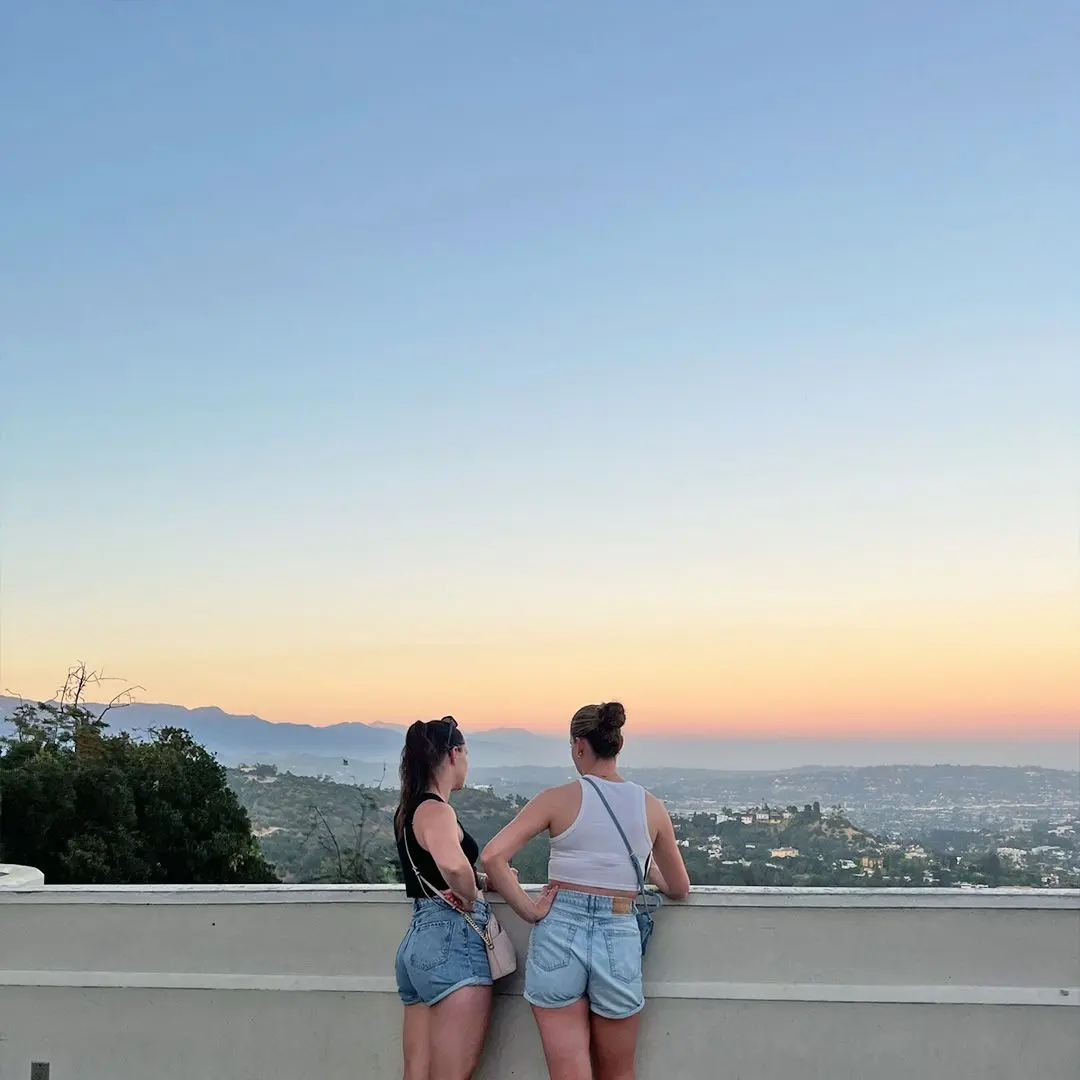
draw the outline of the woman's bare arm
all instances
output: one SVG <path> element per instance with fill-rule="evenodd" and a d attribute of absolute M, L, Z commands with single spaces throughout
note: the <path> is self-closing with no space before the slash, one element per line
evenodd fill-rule
<path fill-rule="evenodd" d="M 538 922 L 548 913 L 557 890 L 546 886 L 538 900 L 534 900 L 525 893 L 508 861 L 530 840 L 550 828 L 552 793 L 550 789 L 533 798 L 485 847 L 481 856 L 481 864 L 489 879 L 491 885 L 523 920 L 530 923 Z"/>
<path fill-rule="evenodd" d="M 448 804 L 431 800 L 422 803 L 415 813 L 413 827 L 416 838 L 431 855 L 450 889 L 458 899 L 464 910 L 471 910 L 479 894 L 475 872 L 462 850 L 457 819 L 454 810 Z"/>
<path fill-rule="evenodd" d="M 662 802 L 649 793 L 648 798 L 648 814 L 650 826 L 656 829 L 653 841 L 653 860 L 649 876 L 650 881 L 667 897 L 676 900 L 684 899 L 690 891 L 690 880 L 675 835 L 670 816 Z"/>
<path fill-rule="evenodd" d="M 669 895 L 669 889 L 667 883 L 659 869 L 657 862 L 654 857 L 649 864 L 649 871 L 646 879 L 648 884 L 655 886 L 659 891 L 665 895 Z"/>

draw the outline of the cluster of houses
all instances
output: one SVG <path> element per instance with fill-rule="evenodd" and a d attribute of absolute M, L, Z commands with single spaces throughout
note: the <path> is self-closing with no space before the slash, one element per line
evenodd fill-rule
<path fill-rule="evenodd" d="M 776 867 L 786 861 L 803 857 L 798 847 L 787 845 L 759 850 L 757 844 L 725 841 L 721 835 L 713 834 L 698 843 L 708 858 L 727 866 L 741 865 L 748 866 L 754 861 L 766 860 Z M 901 853 L 903 861 L 912 863 L 912 870 L 917 872 L 920 868 L 915 864 L 930 860 L 930 853 L 917 844 L 880 843 L 872 837 L 865 837 L 867 849 L 836 862 L 834 869 L 868 876 L 883 869 L 887 853 Z M 800 812 L 794 807 L 779 808 L 766 806 L 739 811 L 724 810 L 713 815 L 717 824 L 736 822 L 745 826 L 767 826 L 780 829 Z M 827 821 L 841 816 L 842 812 L 837 808 L 821 812 L 821 817 Z M 685 848 L 689 848 L 690 840 L 684 839 L 679 842 Z"/>

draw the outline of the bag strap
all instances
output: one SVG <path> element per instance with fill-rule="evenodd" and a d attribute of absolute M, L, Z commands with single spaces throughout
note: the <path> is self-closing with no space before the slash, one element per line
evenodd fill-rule
<path fill-rule="evenodd" d="M 588 783 L 599 797 L 621 838 L 634 868 L 638 882 L 640 894 L 647 910 L 649 910 L 649 899 L 646 889 L 645 879 L 640 861 L 634 851 L 622 826 L 598 784 L 588 775 L 581 778 Z"/>
<path fill-rule="evenodd" d="M 441 902 L 453 911 L 461 915 L 472 929 L 477 933 L 488 949 L 494 949 L 492 937 L 485 930 L 480 928 L 470 913 L 461 911 L 449 903 L 420 873 L 413 858 L 408 840 L 407 832 L 412 823 L 412 817 L 402 823 L 402 837 L 406 853 L 414 875 L 424 891 L 428 894 L 427 898 Z"/>

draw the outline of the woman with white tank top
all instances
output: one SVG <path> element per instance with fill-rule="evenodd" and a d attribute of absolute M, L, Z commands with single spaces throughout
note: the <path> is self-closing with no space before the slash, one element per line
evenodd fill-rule
<path fill-rule="evenodd" d="M 492 885 L 520 917 L 533 924 L 526 967 L 525 998 L 530 1002 L 539 1027 L 550 1076 L 566 1080 L 632 1080 L 640 1015 L 644 1002 L 641 967 L 642 939 L 636 917 L 640 878 L 627 846 L 651 883 L 672 900 L 687 896 L 689 881 L 670 818 L 663 804 L 639 785 L 623 780 L 617 773 L 617 757 L 622 748 L 625 711 L 618 702 L 580 708 L 569 725 L 574 760 L 580 779 L 545 791 L 532 800 L 484 849 L 481 861 Z M 530 839 L 546 831 L 550 834 L 549 885 L 559 889 L 549 913 L 538 920 L 536 905 L 521 888 L 508 862 Z"/>

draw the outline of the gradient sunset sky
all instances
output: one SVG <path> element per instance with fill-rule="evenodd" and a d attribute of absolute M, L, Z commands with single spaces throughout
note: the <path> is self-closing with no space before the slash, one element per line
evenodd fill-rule
<path fill-rule="evenodd" d="M 464 725 L 559 727 L 580 703 L 618 696 L 643 727 L 739 734 L 1063 734 L 1080 730 L 1080 13 L 1076 2 L 679 4 L 115 3 L 53 0 L 7 6 L 0 45 L 0 365 L 2 369 L 2 691 L 47 696 L 76 658 L 143 685 L 142 699 L 257 713 L 275 721 L 402 720 L 454 712 Z"/>

